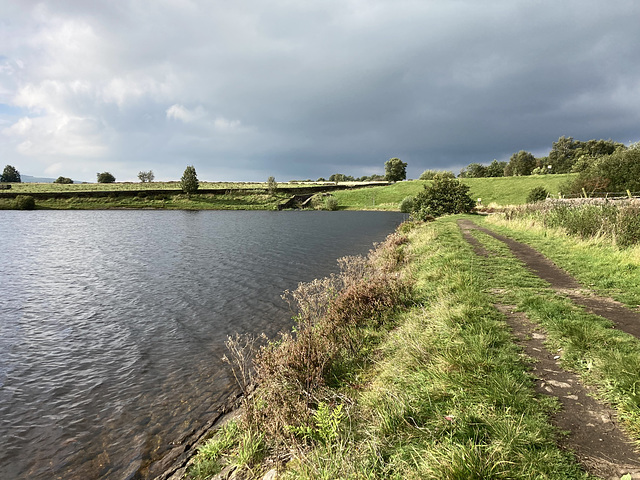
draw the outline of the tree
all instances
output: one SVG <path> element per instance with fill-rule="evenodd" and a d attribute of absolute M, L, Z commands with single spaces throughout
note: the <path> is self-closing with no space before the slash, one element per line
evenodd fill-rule
<path fill-rule="evenodd" d="M 267 182 L 267 189 L 269 193 L 269 194 L 273 195 L 277 192 L 278 186 L 277 181 L 276 183 L 275 177 L 271 176 L 269 176 Z"/>
<path fill-rule="evenodd" d="M 139 180 L 143 183 L 148 183 L 153 181 L 155 177 L 153 172 L 154 171 L 150 170 L 146 172 L 141 170 L 138 174 L 138 176 Z"/>
<path fill-rule="evenodd" d="M 100 183 L 114 183 L 116 179 L 115 178 L 110 172 L 104 172 L 100 173 L 97 173 L 97 182 Z"/>
<path fill-rule="evenodd" d="M 462 169 L 459 176 L 463 178 L 482 178 L 487 176 L 487 167 L 479 163 L 471 163 L 466 167 Z"/>
<path fill-rule="evenodd" d="M 631 192 L 640 192 L 640 149 L 619 149 L 610 155 L 601 157 L 593 161 L 591 165 L 579 174 L 576 179 L 563 187 L 563 191 L 569 191 L 569 193 L 581 193 L 583 189 L 589 193 L 601 192 L 624 193 L 627 189 Z"/>
<path fill-rule="evenodd" d="M 398 158 L 390 158 L 385 164 L 385 176 L 386 180 L 391 181 L 401 181 L 406 179 L 406 171 L 407 163 L 403 162 Z"/>
<path fill-rule="evenodd" d="M 0 182 L 6 182 L 21 183 L 21 179 L 19 171 L 14 167 L 10 165 L 6 165 L 0 178 Z"/>
<path fill-rule="evenodd" d="M 183 191 L 188 194 L 194 193 L 199 189 L 199 184 L 195 168 L 192 166 L 187 166 L 181 178 L 181 187 Z"/>
<path fill-rule="evenodd" d="M 498 162 L 495 158 L 491 163 L 486 169 L 487 177 L 504 177 L 504 170 L 508 163 L 504 161 Z"/>
<path fill-rule="evenodd" d="M 436 176 L 431 185 L 425 185 L 423 190 L 414 197 L 413 214 L 418 220 L 426 220 L 431 217 L 437 217 L 448 214 L 465 213 L 471 212 L 475 206 L 475 202 L 470 196 L 468 192 L 470 187 L 455 179 Z"/>
<path fill-rule="evenodd" d="M 566 173 L 570 172 L 577 158 L 579 151 L 583 145 L 583 143 L 579 141 L 574 141 L 573 137 L 568 137 L 562 136 L 557 141 L 552 143 L 552 148 L 548 156 L 549 165 L 552 165 L 551 173 Z"/>
<path fill-rule="evenodd" d="M 72 184 L 74 183 L 72 179 L 67 177 L 60 176 L 52 183 L 63 184 Z"/>
<path fill-rule="evenodd" d="M 510 160 L 504 170 L 504 176 L 515 176 L 530 175 L 535 167 L 536 169 L 536 158 L 530 153 L 522 150 L 517 153 L 514 153 L 510 158 Z"/>

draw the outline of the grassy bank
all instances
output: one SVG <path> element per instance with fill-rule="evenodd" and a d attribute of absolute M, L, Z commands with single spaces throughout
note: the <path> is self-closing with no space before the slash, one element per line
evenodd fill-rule
<path fill-rule="evenodd" d="M 534 188 L 541 186 L 553 195 L 557 195 L 560 190 L 560 185 L 567 181 L 567 179 L 575 177 L 575 173 L 561 175 L 539 175 L 515 177 L 475 178 L 460 179 L 461 181 L 470 187 L 470 194 L 473 199 L 482 198 L 482 204 L 486 206 L 493 204 L 500 206 L 525 204 L 528 193 Z M 413 181 L 399 182 L 388 186 L 337 192 L 334 195 L 342 209 L 357 210 L 398 210 L 400 202 L 406 197 L 415 195 L 430 181 Z"/>
<path fill-rule="evenodd" d="M 133 197 L 112 196 L 96 197 L 81 197 L 38 199 L 35 202 L 37 209 L 75 210 L 108 209 L 159 209 L 202 210 L 276 210 L 279 203 L 287 199 L 288 195 L 279 194 L 271 195 L 258 191 L 252 194 L 231 192 L 226 194 L 195 194 L 191 195 L 179 194 L 161 194 L 147 195 L 143 193 Z M 0 198 L 0 209 L 15 209 L 15 200 Z"/>
<path fill-rule="evenodd" d="M 570 454 L 557 447 L 558 432 L 549 424 L 548 416 L 558 405 L 552 398 L 536 396 L 527 363 L 515 345 L 502 316 L 494 306 L 496 302 L 515 305 L 548 331 L 551 344 L 562 351 L 562 362 L 598 388 L 601 395 L 615 405 L 635 439 L 640 440 L 638 399 L 635 389 L 640 358 L 640 342 L 609 327 L 608 322 L 588 314 L 555 293 L 520 264 L 501 243 L 479 232 L 475 235 L 495 257 L 477 257 L 462 238 L 453 216 L 411 229 L 405 225 L 403 239 L 385 247 L 386 256 L 401 261 L 386 270 L 411 285 L 410 293 L 369 318 L 366 313 L 331 342 L 348 347 L 325 372 L 299 391 L 290 384 L 279 390 L 285 404 L 293 392 L 302 406 L 294 416 L 250 415 L 228 425 L 203 448 L 191 477 L 204 479 L 227 464 L 257 478 L 270 468 L 279 467 L 281 478 L 419 478 L 442 479 L 492 478 L 517 479 L 544 478 L 588 478 Z M 308 378 L 308 358 L 281 338 L 273 348 L 289 368 Z M 269 401 L 258 389 L 248 410 L 265 408 Z M 611 274 L 616 267 L 603 262 L 599 267 L 601 275 Z M 368 288 L 355 282 L 358 294 L 368 296 Z M 305 332 L 324 332 L 324 328 L 314 324 Z M 626 285 L 640 296 L 640 290 L 632 283 Z M 328 297 L 328 308 L 340 297 Z M 585 252 L 570 251 L 572 258 Z"/>

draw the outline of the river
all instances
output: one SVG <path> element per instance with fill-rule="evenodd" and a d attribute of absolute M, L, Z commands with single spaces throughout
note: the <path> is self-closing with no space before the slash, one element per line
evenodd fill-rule
<path fill-rule="evenodd" d="M 270 336 L 291 325 L 291 314 L 280 296 L 284 290 L 337 271 L 337 257 L 367 253 L 374 242 L 382 241 L 403 219 L 402 214 L 390 212 L 113 211 L 0 211 L 0 479 L 141 479 L 143 467 L 164 453 L 172 442 L 205 422 L 235 388 L 227 366 L 221 362 L 226 337 L 236 332 L 264 332 Z"/>

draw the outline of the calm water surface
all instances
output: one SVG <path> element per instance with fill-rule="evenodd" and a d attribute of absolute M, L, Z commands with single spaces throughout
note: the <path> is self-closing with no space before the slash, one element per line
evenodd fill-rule
<path fill-rule="evenodd" d="M 337 270 L 336 258 L 346 255 L 364 254 L 402 221 L 402 214 L 373 212 L 65 211 L 1 211 L 0 220 L 0 479 L 114 479 L 141 478 L 140 469 L 167 451 L 169 444 L 205 422 L 235 387 L 227 369 L 221 362 L 226 336 L 236 332 L 264 332 L 270 335 L 290 326 L 290 313 L 279 295 L 286 289 Z"/>

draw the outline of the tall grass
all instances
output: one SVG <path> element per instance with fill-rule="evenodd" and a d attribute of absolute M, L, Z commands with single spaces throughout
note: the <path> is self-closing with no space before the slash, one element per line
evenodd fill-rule
<path fill-rule="evenodd" d="M 268 457 L 280 463 L 280 478 L 315 479 L 356 478 L 402 479 L 527 479 L 534 478 L 573 479 L 587 478 L 570 455 L 555 446 L 555 431 L 547 422 L 547 414 L 556 406 L 549 400 L 535 397 L 527 367 L 486 291 L 490 285 L 469 246 L 464 243 L 454 222 L 446 219 L 427 225 L 406 225 L 401 228 L 405 235 L 394 235 L 367 260 L 344 260 L 341 277 L 304 285 L 288 296 L 296 306 L 298 330 L 261 349 L 256 366 L 258 386 L 248 403 L 241 430 L 266 433 Z M 412 281 L 412 294 L 404 310 L 393 309 L 406 296 L 400 271 Z M 216 456 L 217 460 L 233 454 L 234 446 Z"/>
<path fill-rule="evenodd" d="M 597 204 L 574 204 L 562 202 L 545 202 L 522 206 L 510 209 L 505 212 L 505 217 L 508 221 L 520 219 L 526 219 L 544 226 L 544 227 L 561 229 L 570 235 L 574 235 L 583 238 L 606 238 L 618 246 L 625 247 L 640 243 L 640 202 L 613 203 L 609 202 Z"/>

